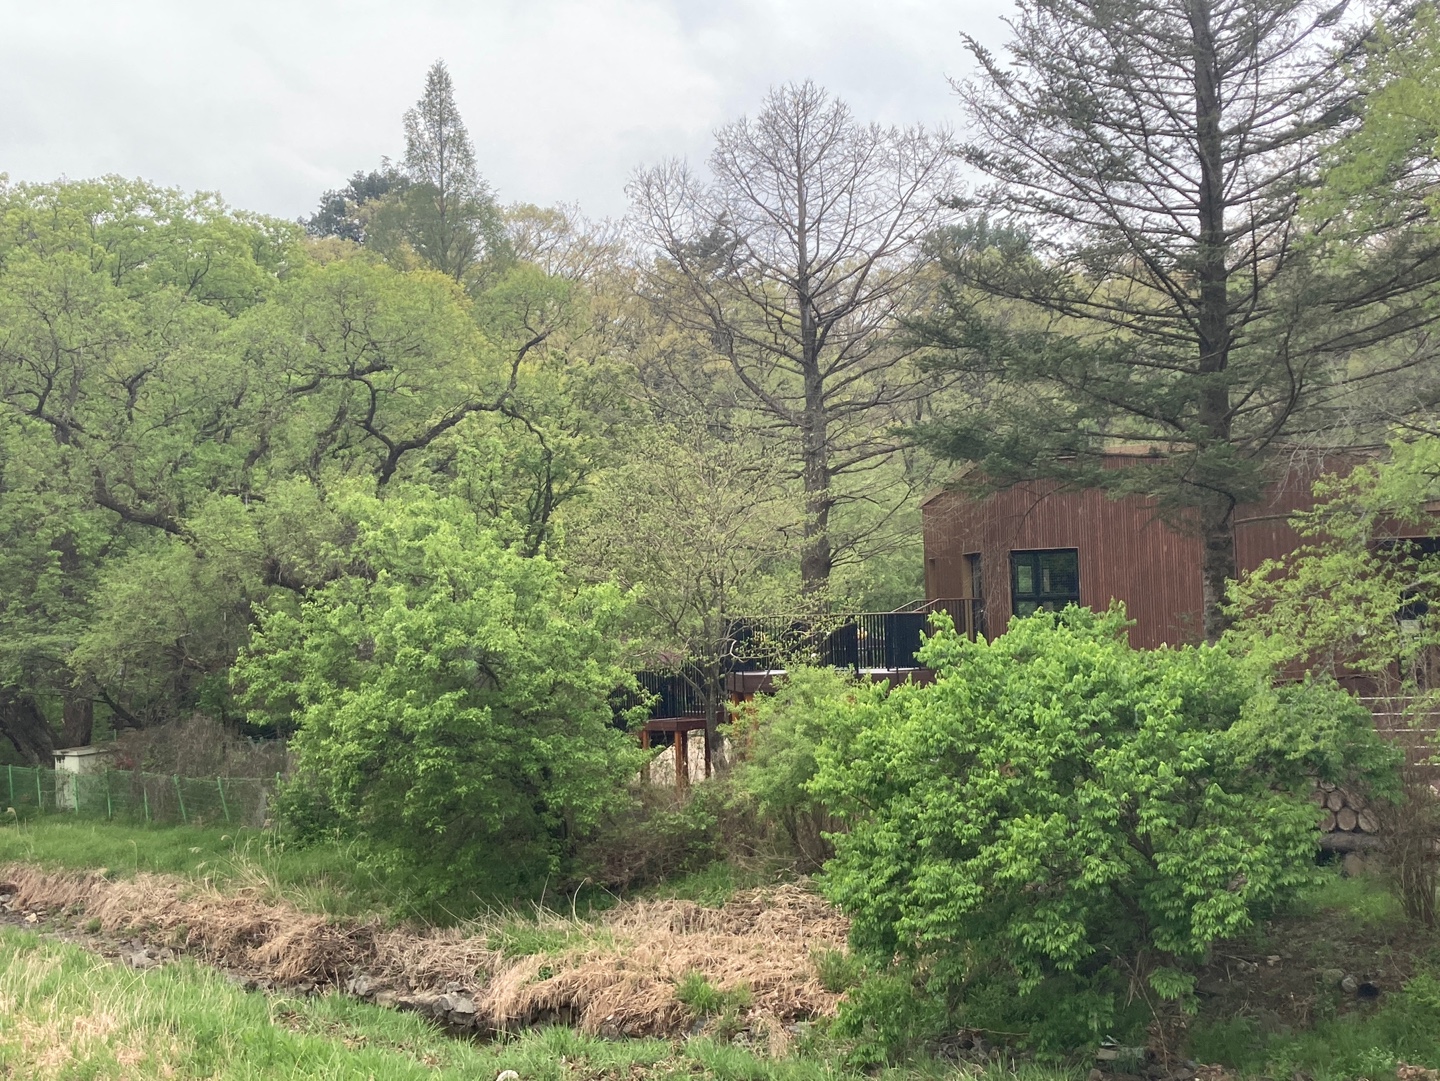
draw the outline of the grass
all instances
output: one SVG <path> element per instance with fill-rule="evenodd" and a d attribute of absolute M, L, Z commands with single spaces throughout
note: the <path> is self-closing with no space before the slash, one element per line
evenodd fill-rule
<path fill-rule="evenodd" d="M 38 1078 L 131 1078 L 172 1076 L 223 1079 L 294 1077 L 385 1081 L 492 1078 L 506 1068 L 538 1081 L 562 1081 L 567 1057 L 603 1069 L 655 1066 L 673 1053 L 661 1040 L 608 1044 L 558 1030 L 507 1043 L 483 1045 L 449 1039 L 414 1015 L 385 1010 L 339 996 L 272 998 L 239 990 L 217 974 L 187 962 L 139 974 L 103 962 L 77 948 L 8 930 L 0 932 L 0 1012 L 12 1020 L 0 1030 L 0 1075 Z"/>
<path fill-rule="evenodd" d="M 0 1018 L 16 1020 L 0 1027 L 0 1076 L 254 1078 L 280 1076 L 407 1078 L 492 1077 L 513 1068 L 527 1081 L 646 1081 L 684 1077 L 718 1081 L 860 1081 L 824 1033 L 799 1040 L 800 1053 L 775 1061 L 719 1040 L 693 1039 L 680 1045 L 646 1040 L 602 1041 L 560 1028 L 483 1046 L 450 1041 L 413 1016 L 396 1014 L 342 997 L 286 999 L 247 995 L 213 974 L 187 963 L 140 975 L 108 965 L 75 948 L 46 943 L 19 932 L 0 932 Z M 1283 963 L 1258 975 L 1293 980 L 1284 989 L 1254 983 L 1227 1002 L 1208 1005 L 1191 1025 L 1191 1057 L 1231 1067 L 1246 1077 L 1389 1078 L 1399 1063 L 1440 1069 L 1440 937 L 1415 930 L 1378 878 L 1333 875 L 1234 949 L 1246 955 L 1285 954 Z M 403 914 L 410 900 L 403 885 L 382 880 L 338 842 L 290 848 L 266 831 L 144 826 L 49 817 L 0 825 L 0 861 L 24 861 L 58 869 L 105 868 L 117 876 L 150 871 L 248 887 L 330 915 Z M 558 954 L 592 940 L 598 929 L 580 918 L 536 910 L 477 908 L 475 931 L 507 956 Z M 721 905 L 739 890 L 770 882 L 772 876 L 722 863 L 647 891 L 647 895 Z M 1359 972 L 1373 965 L 1393 974 L 1378 1001 L 1366 1004 L 1319 986 L 1317 973 L 1328 968 Z M 700 979 L 691 979 L 684 996 L 698 1015 L 723 1015 L 733 1005 Z M 924 1059 L 877 1075 L 895 1081 L 960 1077 L 954 1067 Z M 826 985 L 849 987 L 859 975 L 854 960 L 839 953 L 816 959 Z M 1278 1014 L 1279 1000 L 1293 993 L 1314 1003 L 1304 1020 Z M 1026 1066 L 1021 1076 L 1049 1081 L 1067 1074 Z"/>
<path fill-rule="evenodd" d="M 1255 936 L 1252 953 L 1283 953 L 1285 957 L 1273 974 L 1291 973 L 1287 981 L 1259 994 L 1253 986 L 1239 1012 L 1207 1005 L 1191 1027 L 1189 1053 L 1195 1060 L 1226 1065 L 1246 1078 L 1306 1076 L 1318 1081 L 1391 1078 L 1399 1064 L 1440 1069 L 1440 936 L 1409 923 L 1383 882 L 1372 874 L 1344 878 L 1335 870 Z M 1361 1000 L 1321 980 L 1324 970 L 1379 973 L 1383 991 L 1376 1001 Z M 1305 1024 L 1283 1014 L 1286 999 L 1309 1003 Z"/>
<path fill-rule="evenodd" d="M 142 826 L 54 815 L 0 825 L 0 862 L 23 861 L 54 870 L 104 869 L 116 875 L 152 872 L 212 881 L 221 886 L 259 887 L 262 896 L 287 899 L 301 908 L 334 916 L 397 915 L 409 910 L 410 896 L 403 886 L 387 882 L 364 868 L 351 849 L 334 842 L 289 847 L 269 831 L 188 826 Z"/>
<path fill-rule="evenodd" d="M 219 975 L 187 961 L 140 974 L 103 961 L 77 947 L 9 928 L 0 933 L 0 1075 L 50 1081 L 83 1077 L 92 1081 L 169 1077 L 223 1081 L 301 1077 L 323 1081 L 454 1081 L 492 1078 L 513 1068 L 523 1081 L 669 1081 L 864 1081 L 831 1058 L 804 1055 L 774 1060 L 720 1041 L 605 1040 L 560 1028 L 536 1030 L 511 1039 L 486 1043 L 450 1039 L 413 1014 L 396 1013 L 337 995 L 287 998 L 244 992 Z M 893 1080 L 972 1076 L 936 1062 L 912 1069 L 886 1071 L 881 1077 Z M 1021 1078 L 1055 1081 L 1068 1075 L 1027 1069 Z"/>
<path fill-rule="evenodd" d="M 690 900 L 707 907 L 721 907 L 739 891 L 774 884 L 777 877 L 775 873 L 759 869 L 740 868 L 729 862 L 716 862 L 701 870 L 663 882 L 644 891 L 644 896 L 655 899 Z"/>
<path fill-rule="evenodd" d="M 1306 1075 L 1318 1081 L 1390 1076 L 1399 1064 L 1440 1069 L 1440 981 L 1423 973 L 1370 1010 L 1320 1020 L 1306 1032 L 1268 1032 L 1252 1018 L 1239 1017 L 1195 1030 L 1190 1053 L 1202 1061 L 1220 1063 L 1239 1070 L 1243 1076 L 1285 1077 Z"/>
<path fill-rule="evenodd" d="M 602 946 L 613 944 L 613 935 L 606 929 L 578 919 L 565 919 L 538 909 L 533 916 L 497 913 L 485 937 L 487 949 L 499 951 L 506 958 L 540 955 L 558 955 L 578 946 Z"/>
<path fill-rule="evenodd" d="M 1320 885 L 1302 896 L 1290 909 L 1290 914 L 1297 917 L 1315 918 L 1329 914 L 1343 914 L 1360 927 L 1381 928 L 1402 923 L 1404 918 L 1399 902 L 1376 876 L 1364 874 L 1351 877 L 1344 877 L 1333 865 L 1325 875 Z"/>

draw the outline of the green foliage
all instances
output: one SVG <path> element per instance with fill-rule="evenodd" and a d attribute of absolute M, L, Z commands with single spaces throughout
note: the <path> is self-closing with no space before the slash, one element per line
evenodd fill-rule
<path fill-rule="evenodd" d="M 616 792 L 593 831 L 581 841 L 574 863 L 574 879 L 617 891 L 664 882 L 667 888 L 679 888 L 678 883 L 705 881 L 728 865 L 714 863 L 720 854 L 716 800 L 710 786 L 684 794 L 643 784 L 635 788 Z"/>
<path fill-rule="evenodd" d="M 949 1019 L 944 1000 L 927 992 L 911 971 L 902 968 L 897 971 L 881 972 L 869 976 L 851 991 L 842 1002 L 834 1029 L 835 1036 L 849 1041 L 849 1059 L 858 1066 L 872 1066 L 901 1060 L 945 1032 Z"/>
<path fill-rule="evenodd" d="M 824 878 L 824 889 L 852 918 L 852 946 L 882 968 L 894 957 L 924 966 L 932 991 L 962 996 L 975 981 L 1003 987 L 1016 1004 L 1010 1015 L 1031 1014 L 1031 1040 L 1054 1046 L 1102 1035 L 1117 1015 L 1115 985 L 1144 979 L 1149 994 L 1184 998 L 1188 984 L 1180 973 L 1214 941 L 1250 926 L 1256 914 L 1312 881 L 1318 811 L 1308 797 L 1312 777 L 1393 786 L 1394 755 L 1375 735 L 1365 708 L 1335 688 L 1315 681 L 1275 688 L 1267 670 L 1218 647 L 1133 651 L 1125 639 L 1124 613 L 1072 609 L 1017 621 L 994 643 L 970 642 L 946 630 L 933 637 L 923 655 L 940 676 L 934 685 L 857 693 L 823 745 L 811 790 L 851 821 Z"/>
<path fill-rule="evenodd" d="M 676 986 L 676 998 L 699 1017 L 747 1008 L 751 1001 L 750 988 L 744 984 L 739 984 L 728 990 L 723 991 L 713 986 L 699 970 L 690 970 L 683 974 Z"/>
<path fill-rule="evenodd" d="M 306 245 L 296 227 L 228 209 L 214 196 L 193 196 L 112 178 L 95 182 L 0 186 L 0 728 L 25 760 L 47 759 L 63 702 L 98 703 L 99 719 L 123 727 L 166 722 L 200 708 L 234 724 L 239 712 L 226 692 L 229 667 L 251 633 L 256 611 L 294 601 L 350 568 L 353 523 L 336 510 L 353 490 L 455 496 L 528 555 L 554 541 L 556 512 L 582 491 L 597 458 L 606 456 L 614 390 L 606 364 L 574 365 L 568 349 L 583 332 L 588 300 L 571 283 L 522 266 L 471 292 L 431 269 L 404 272 L 353 246 Z"/>
<path fill-rule="evenodd" d="M 842 993 L 850 990 L 860 982 L 864 973 L 863 961 L 857 956 L 842 950 L 830 949 L 823 949 L 812 953 L 812 960 L 822 986 L 833 993 Z"/>
<path fill-rule="evenodd" d="M 729 902 L 737 892 L 774 883 L 775 877 L 753 868 L 740 867 L 729 861 L 716 860 L 700 869 L 664 879 L 646 892 L 647 897 L 688 900 L 706 907 L 717 908 Z"/>
<path fill-rule="evenodd" d="M 833 852 L 827 833 L 836 827 L 823 804 L 809 788 L 817 770 L 817 749 L 835 723 L 835 715 L 846 708 L 846 698 L 854 681 L 837 670 L 793 666 L 775 693 L 759 697 L 745 720 L 750 730 L 740 737 L 744 746 L 730 781 L 735 794 L 767 825 L 781 828 L 799 865 L 805 870 L 817 870 Z"/>
<path fill-rule="evenodd" d="M 1406 14 L 1395 13 L 1395 22 L 1375 28 L 1368 54 L 1356 69 L 1356 84 L 1362 96 L 1362 125 L 1330 149 L 1323 183 L 1309 194 L 1309 212 L 1361 224 L 1413 222 L 1416 208 L 1427 207 L 1432 217 L 1440 207 L 1427 179 L 1440 139 L 1440 29 L 1434 5 L 1425 3 Z"/>
<path fill-rule="evenodd" d="M 629 678 L 616 664 L 613 628 L 626 603 L 613 587 L 567 588 L 554 564 L 506 550 L 459 500 L 356 498 L 353 502 L 356 572 L 315 591 L 295 609 L 275 607 L 262 617 L 254 642 L 236 665 L 236 678 L 253 712 L 292 719 L 299 729 L 292 746 L 299 776 L 322 791 L 342 823 L 383 862 L 420 868 L 434 891 L 538 889 L 547 875 L 559 871 L 577 836 L 595 826 L 640 761 L 632 740 L 614 725 L 607 696 Z"/>
<path fill-rule="evenodd" d="M 1424 698 L 1422 658 L 1440 642 L 1440 610 L 1423 603 L 1403 612 L 1405 598 L 1431 596 L 1440 588 L 1440 556 L 1410 547 L 1395 534 L 1428 520 L 1427 508 L 1440 494 L 1440 439 L 1430 437 L 1392 443 L 1385 458 L 1359 465 L 1344 476 L 1325 477 L 1316 485 L 1317 507 L 1296 520 L 1304 544 L 1281 559 L 1267 561 L 1231 588 L 1230 611 L 1238 619 L 1232 633 L 1238 647 L 1277 667 L 1341 673 L 1358 671 L 1377 681 L 1384 693 Z"/>

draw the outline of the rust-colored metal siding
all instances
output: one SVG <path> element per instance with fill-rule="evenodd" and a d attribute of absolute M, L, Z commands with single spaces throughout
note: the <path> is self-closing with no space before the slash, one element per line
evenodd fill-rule
<path fill-rule="evenodd" d="M 1065 548 L 1078 549 L 1080 603 L 1101 610 L 1114 598 L 1123 601 L 1136 625 L 1131 634 L 1133 644 L 1144 647 L 1195 640 L 1199 636 L 1201 600 L 1198 541 L 1173 530 L 1158 519 L 1152 501 L 1134 497 L 1112 500 L 1097 490 L 1060 491 L 1051 483 L 1020 485 L 978 501 L 952 491 L 935 496 L 924 508 L 927 585 L 931 597 L 964 596 L 965 554 L 979 553 L 987 633 L 1002 633 L 1011 615 L 1010 558 L 1011 551 Z"/>
<path fill-rule="evenodd" d="M 923 509 L 927 599 L 969 596 L 967 553 L 981 557 L 986 630 L 991 637 L 1004 631 L 1011 613 L 1009 559 L 1011 551 L 1066 548 L 1078 549 L 1081 604 L 1101 610 L 1113 599 L 1123 601 L 1135 625 L 1130 634 L 1133 645 L 1143 648 L 1197 641 L 1202 637 L 1201 547 L 1197 538 L 1160 520 L 1153 500 L 1132 496 L 1111 500 L 1098 490 L 1061 490 L 1052 482 L 1023 484 L 979 499 L 956 492 L 942 492 L 926 502 Z M 1238 507 L 1235 516 L 1236 555 L 1240 572 L 1251 571 L 1266 559 L 1283 557 L 1301 542 L 1290 522 L 1290 514 L 1313 507 L 1312 485 L 1321 472 L 1349 471 L 1364 455 L 1299 465 L 1268 487 L 1259 503 Z M 1146 458 L 1117 455 L 1105 464 L 1112 468 L 1146 468 Z M 1396 530 L 1398 536 L 1432 536 L 1440 527 L 1429 525 Z"/>

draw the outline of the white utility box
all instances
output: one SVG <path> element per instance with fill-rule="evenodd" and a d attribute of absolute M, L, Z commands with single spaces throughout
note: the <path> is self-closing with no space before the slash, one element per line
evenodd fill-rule
<path fill-rule="evenodd" d="M 56 810 L 79 810 L 79 777 L 103 771 L 106 767 L 113 748 L 101 746 L 85 746 L 56 750 L 54 754 L 56 777 L 55 796 Z"/>

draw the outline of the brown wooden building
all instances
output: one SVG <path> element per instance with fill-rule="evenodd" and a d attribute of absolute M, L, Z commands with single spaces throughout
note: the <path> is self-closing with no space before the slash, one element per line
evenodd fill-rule
<path fill-rule="evenodd" d="M 1115 599 L 1123 601 L 1134 624 L 1131 643 L 1140 648 L 1197 641 L 1203 636 L 1200 540 L 1161 521 L 1153 500 L 1136 496 L 1113 499 L 1098 490 L 1063 490 L 1053 482 L 1025 483 L 982 498 L 950 490 L 934 494 L 923 504 L 926 598 L 976 598 L 983 602 L 985 634 L 1002 634 L 1012 615 L 1073 602 L 1099 610 Z M 1242 573 L 1293 550 L 1300 540 L 1288 521 L 1294 511 L 1313 507 L 1312 486 L 1321 472 L 1353 468 L 1355 457 L 1293 468 L 1268 487 L 1261 502 L 1236 508 L 1235 522 L 1236 558 Z M 1155 456 L 1115 453 L 1106 458 L 1106 468 L 1145 468 Z M 1401 535 L 1426 535 L 1423 529 Z"/>

